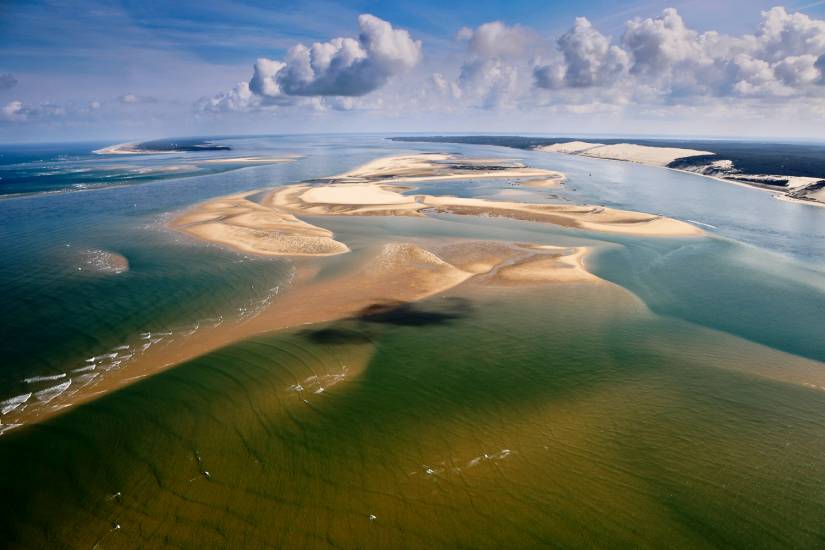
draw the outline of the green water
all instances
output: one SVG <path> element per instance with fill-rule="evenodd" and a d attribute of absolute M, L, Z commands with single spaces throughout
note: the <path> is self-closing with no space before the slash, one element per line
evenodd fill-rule
<path fill-rule="evenodd" d="M 8 433 L 0 449 L 0 465 L 14 464 L 15 475 L 2 477 L 2 531 L 9 547 L 264 547 L 506 547 L 553 546 L 810 547 L 825 544 L 825 490 L 824 396 L 821 392 L 752 375 L 751 367 L 807 361 L 722 334 L 654 316 L 625 292 L 582 285 L 566 285 L 529 291 L 498 290 L 494 295 L 451 295 L 429 300 L 399 314 L 256 338 L 210 354 L 24 431 Z M 697 338 L 703 347 L 679 346 Z"/>

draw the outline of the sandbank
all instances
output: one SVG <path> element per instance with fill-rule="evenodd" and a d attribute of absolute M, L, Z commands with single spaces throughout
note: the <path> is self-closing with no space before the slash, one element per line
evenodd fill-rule
<path fill-rule="evenodd" d="M 264 207 L 248 199 L 250 192 L 216 199 L 200 204 L 172 221 L 171 227 L 197 238 L 214 243 L 228 246 L 238 251 L 269 256 L 320 256 L 340 254 L 350 251 L 346 245 L 335 240 L 331 231 L 306 223 L 283 211 Z"/>

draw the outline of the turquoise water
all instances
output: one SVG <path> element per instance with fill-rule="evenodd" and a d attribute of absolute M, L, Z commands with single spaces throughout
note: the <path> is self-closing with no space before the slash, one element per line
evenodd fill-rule
<path fill-rule="evenodd" d="M 825 544 L 822 421 L 825 410 L 825 348 L 820 329 L 825 309 L 825 209 L 776 201 L 768 193 L 651 167 L 480 146 L 393 143 L 378 136 L 300 136 L 227 140 L 235 154 L 299 154 L 295 162 L 121 183 L 81 192 L 49 181 L 49 192 L 0 199 L 0 301 L 4 306 L 0 338 L 0 401 L 53 388 L 72 380 L 68 393 L 82 384 L 91 357 L 98 370 L 121 368 L 146 345 L 172 347 L 204 328 L 229 323 L 273 302 L 273 290 L 289 282 L 293 265 L 287 260 L 254 258 L 193 241 L 164 228 L 170 213 L 210 197 L 332 175 L 376 157 L 400 151 L 448 150 L 481 157 L 525 158 L 527 164 L 565 171 L 570 181 L 562 189 L 526 191 L 506 180 L 421 184 L 425 192 L 531 200 L 585 202 L 659 213 L 712 226 L 708 239 L 632 239 L 509 220 L 440 215 L 425 220 L 406 218 L 316 219 L 357 251 L 378 240 L 459 237 L 599 247 L 588 267 L 617 286 L 560 285 L 524 290 L 499 288 L 458 290 L 383 319 L 357 319 L 257 338 L 219 350 L 35 425 L 18 428 L 0 435 L 0 534 L 9 547 L 258 546 L 317 547 L 669 546 L 810 547 Z M 109 161 L 89 156 L 92 144 L 65 148 L 90 166 Z M 199 152 L 140 162 L 187 163 Z M 110 270 L 114 254 L 128 260 L 128 270 Z"/>

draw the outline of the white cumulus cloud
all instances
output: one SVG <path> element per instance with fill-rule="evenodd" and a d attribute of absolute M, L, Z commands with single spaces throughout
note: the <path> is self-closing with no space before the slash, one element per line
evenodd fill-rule
<path fill-rule="evenodd" d="M 413 39 L 406 30 L 395 28 L 388 22 L 369 14 L 363 14 L 358 17 L 359 33 L 357 38 L 335 38 L 327 42 L 309 45 L 299 44 L 290 49 L 283 61 L 261 58 L 255 63 L 252 77 L 248 84 L 239 84 L 230 91 L 219 94 L 210 99 L 200 99 L 195 108 L 204 111 L 238 111 L 254 109 L 264 106 L 302 104 L 317 105 L 318 101 L 302 101 L 301 98 L 330 98 L 328 107 L 336 109 L 349 108 L 353 103 L 339 98 L 362 96 L 381 88 L 394 76 L 408 71 L 417 65 L 421 58 L 421 42 Z"/>
<path fill-rule="evenodd" d="M 610 44 L 610 39 L 595 29 L 586 18 L 580 17 L 575 20 L 573 28 L 558 39 L 557 45 L 564 59 L 554 64 L 536 67 L 534 73 L 539 87 L 553 89 L 569 87 L 574 88 L 584 88 L 612 83 L 626 73 L 629 65 L 629 54 L 620 47 Z"/>
<path fill-rule="evenodd" d="M 688 27 L 676 9 L 668 8 L 659 17 L 629 20 L 619 40 L 611 41 L 582 18 L 577 19 L 572 29 L 558 40 L 557 48 L 561 56 L 552 62 L 539 65 L 534 70 L 537 87 L 550 90 L 591 87 L 609 88 L 638 96 L 637 100 L 655 97 L 673 102 L 732 97 L 819 97 L 825 94 L 821 86 L 825 81 L 825 22 L 801 13 L 790 13 L 778 6 L 762 13 L 762 21 L 755 33 L 738 36 L 727 35 L 712 31 L 701 33 Z"/>

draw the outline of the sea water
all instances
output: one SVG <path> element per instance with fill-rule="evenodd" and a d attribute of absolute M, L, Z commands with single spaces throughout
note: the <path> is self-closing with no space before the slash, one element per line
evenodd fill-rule
<path fill-rule="evenodd" d="M 777 547 L 822 545 L 825 387 L 825 354 L 819 326 L 825 303 L 820 257 L 825 210 L 775 201 L 766 193 L 660 169 L 483 147 L 388 143 L 379 136 L 256 138 L 257 147 L 305 155 L 297 162 L 89 191 L 26 196 L 2 201 L 3 365 L 0 371 L 3 408 L 48 405 L 53 394 L 72 391 L 82 377 L 128 366 L 128 356 L 146 345 L 172 345 L 202 323 L 231 322 L 289 276 L 289 261 L 253 258 L 189 240 L 164 228 L 168 213 L 213 196 L 330 175 L 392 151 L 453 150 L 476 156 L 529 157 L 529 163 L 571 173 L 566 188 L 532 191 L 537 200 L 598 203 L 692 219 L 719 228 L 701 239 L 628 238 L 509 220 L 440 215 L 429 218 L 330 218 L 322 224 L 356 249 L 376 241 L 462 237 L 595 247 L 586 265 L 610 284 L 563 284 L 524 288 L 467 286 L 410 306 L 393 315 L 365 317 L 256 337 L 202 356 L 37 424 L 10 429 L 0 437 L 1 534 L 9 546 L 285 546 L 309 547 L 698 546 Z M 128 259 L 128 271 L 91 273 L 73 249 L 106 251 Z M 457 182 L 457 195 L 487 196 L 513 188 L 512 182 Z M 754 238 L 750 200 L 776 214 L 765 218 L 765 242 Z M 683 199 L 685 195 L 709 193 L 705 213 Z M 741 211 L 714 196 L 735 196 Z"/>

